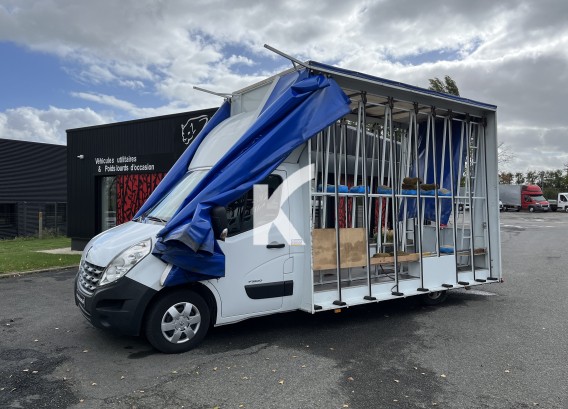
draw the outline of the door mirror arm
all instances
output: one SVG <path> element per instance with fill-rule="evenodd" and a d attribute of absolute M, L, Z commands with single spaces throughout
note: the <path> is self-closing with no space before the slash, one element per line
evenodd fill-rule
<path fill-rule="evenodd" d="M 215 206 L 210 210 L 211 222 L 215 238 L 224 242 L 228 234 L 228 227 L 227 212 L 225 207 L 221 206 Z"/>

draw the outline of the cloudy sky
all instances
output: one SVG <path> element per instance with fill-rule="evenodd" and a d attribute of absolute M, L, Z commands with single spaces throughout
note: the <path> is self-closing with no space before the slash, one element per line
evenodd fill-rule
<path fill-rule="evenodd" d="M 311 59 L 427 88 L 429 78 L 449 75 L 457 82 L 462 96 L 498 105 L 499 139 L 515 158 L 501 170 L 516 171 L 558 169 L 568 163 L 568 46 L 568 0 L 513 1 L 490 1 L 330 0 L 326 1 L 152 0 L 0 0 L 0 138 L 66 144 L 65 129 L 217 106 L 222 102 L 220 98 L 193 90 L 194 85 L 221 92 L 231 92 L 288 67 L 290 63 L 262 48 L 265 42 L 302 60 Z"/>

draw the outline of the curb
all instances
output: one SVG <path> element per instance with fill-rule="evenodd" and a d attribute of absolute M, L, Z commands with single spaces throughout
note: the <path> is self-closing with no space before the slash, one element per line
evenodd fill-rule
<path fill-rule="evenodd" d="M 62 267 L 56 267 L 37 270 L 26 271 L 22 272 L 18 272 L 0 273 L 0 279 L 13 278 L 17 278 L 30 275 L 50 272 L 59 271 L 74 270 L 78 269 L 79 265 L 74 265 Z"/>

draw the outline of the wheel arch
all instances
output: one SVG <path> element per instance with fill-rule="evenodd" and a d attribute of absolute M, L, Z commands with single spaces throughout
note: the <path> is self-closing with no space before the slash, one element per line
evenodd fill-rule
<path fill-rule="evenodd" d="M 210 322 L 211 326 L 216 324 L 218 307 L 216 298 L 211 289 L 207 286 L 199 282 L 176 286 L 167 287 L 157 292 L 147 304 L 144 313 L 141 323 L 140 333 L 143 333 L 147 322 L 148 315 L 154 304 L 160 299 L 170 293 L 182 290 L 191 290 L 198 294 L 203 298 L 210 310 Z"/>

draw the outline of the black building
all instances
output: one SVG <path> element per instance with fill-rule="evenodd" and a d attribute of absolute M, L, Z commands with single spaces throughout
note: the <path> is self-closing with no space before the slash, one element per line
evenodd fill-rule
<path fill-rule="evenodd" d="M 104 125 L 67 130 L 68 204 L 68 235 L 72 240 L 72 250 L 82 250 L 89 240 L 100 232 L 131 219 L 163 177 L 215 112 L 217 108 L 203 110 Z"/>
<path fill-rule="evenodd" d="M 0 239 L 37 235 L 42 225 L 42 233 L 48 232 L 65 235 L 67 231 L 67 179 L 66 146 L 5 139 L 0 139 Z"/>

